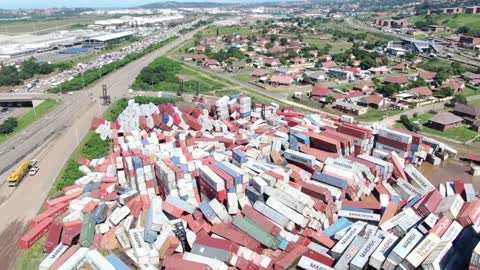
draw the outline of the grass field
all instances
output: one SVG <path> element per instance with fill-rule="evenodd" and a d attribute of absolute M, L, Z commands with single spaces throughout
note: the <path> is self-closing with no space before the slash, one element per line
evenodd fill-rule
<path fill-rule="evenodd" d="M 7 135 L 0 135 L 0 143 L 4 142 L 16 134 L 20 132 L 29 126 L 37 120 L 42 118 L 46 114 L 51 111 L 61 103 L 53 99 L 47 99 L 40 104 L 35 108 L 36 118 L 33 108 L 18 118 L 18 125 L 13 132 Z"/>
<path fill-rule="evenodd" d="M 232 25 L 234 26 L 225 26 L 221 27 L 211 26 L 207 28 L 201 32 L 202 36 L 207 37 L 216 36 L 217 32 L 217 27 L 219 31 L 219 35 L 230 34 L 240 34 L 240 35 L 252 33 L 252 29 L 247 28 L 249 27 L 244 27 L 236 25 Z"/>
<path fill-rule="evenodd" d="M 478 106 L 480 106 L 480 99 L 479 99 L 469 102 L 469 105 Z"/>
<path fill-rule="evenodd" d="M 304 41 L 310 44 L 314 45 L 318 47 L 323 47 L 328 44 L 332 45 L 331 53 L 338 53 L 349 49 L 352 47 L 352 43 L 342 40 L 333 41 L 333 39 L 321 39 L 317 36 L 308 36 L 304 38 Z"/>
<path fill-rule="evenodd" d="M 463 95 L 467 97 L 480 94 L 480 91 L 479 90 L 466 86 L 462 94 Z"/>
<path fill-rule="evenodd" d="M 480 16 L 472 14 L 444 14 L 446 15 L 440 14 L 442 15 L 433 15 L 432 18 L 436 25 L 443 25 L 452 28 L 457 28 L 461 26 L 467 26 L 474 30 L 480 30 Z M 426 20 L 425 16 L 415 16 L 407 19 L 410 23 L 413 23 Z"/>
<path fill-rule="evenodd" d="M 463 127 L 452 128 L 445 131 L 441 131 L 431 128 L 426 125 L 430 119 L 435 115 L 431 113 L 424 113 L 418 115 L 415 117 L 411 118 L 411 122 L 418 122 L 423 125 L 421 132 L 427 135 L 429 134 L 450 139 L 453 139 L 462 142 L 464 142 L 472 139 L 479 134 L 474 131 L 467 128 Z M 406 128 L 401 122 L 396 125 L 401 128 Z"/>
<path fill-rule="evenodd" d="M 383 111 L 371 108 L 369 108 L 367 113 L 364 114 L 357 117 L 358 120 L 363 121 L 377 121 L 390 116 L 395 115 L 402 112 L 402 110 L 391 110 Z"/>
<path fill-rule="evenodd" d="M 82 17 L 77 17 L 57 19 L 39 20 L 31 21 L 9 22 L 4 22 L 0 23 L 0 33 L 15 34 L 35 32 L 46 32 L 69 29 L 73 25 L 86 24 L 90 24 L 100 17 L 94 16 L 80 16 Z"/>

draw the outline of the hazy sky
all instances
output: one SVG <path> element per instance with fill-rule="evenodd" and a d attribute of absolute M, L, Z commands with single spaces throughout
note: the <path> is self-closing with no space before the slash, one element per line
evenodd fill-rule
<path fill-rule="evenodd" d="M 164 0 L 0 0 L 0 8 L 6 9 L 29 8 L 61 7 L 91 7 L 95 8 L 116 7 L 127 7 L 136 6 L 148 3 L 166 1 Z M 203 2 L 196 0 L 173 0 L 179 2 L 183 1 L 196 2 Z M 233 2 L 230 0 L 230 1 L 208 0 L 214 2 Z M 242 0 L 232 1 L 235 2 L 242 2 Z"/>

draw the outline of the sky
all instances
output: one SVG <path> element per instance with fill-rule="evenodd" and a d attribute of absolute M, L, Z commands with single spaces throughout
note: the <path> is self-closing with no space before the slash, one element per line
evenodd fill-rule
<path fill-rule="evenodd" d="M 122 7 L 127 7 L 138 6 L 144 4 L 155 2 L 161 2 L 166 0 L 0 0 L 0 8 L 6 9 L 29 8 L 35 8 L 58 7 L 86 7 L 99 8 Z M 197 0 L 172 0 L 180 2 L 184 1 L 195 2 L 195 1 L 202 2 Z M 228 1 L 212 0 L 207 0 L 213 2 L 231 2 L 233 0 Z M 234 2 L 241 2 L 243 0 L 233 1 Z"/>

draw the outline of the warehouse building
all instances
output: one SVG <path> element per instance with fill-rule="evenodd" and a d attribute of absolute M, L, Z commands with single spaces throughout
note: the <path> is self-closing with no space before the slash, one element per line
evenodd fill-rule
<path fill-rule="evenodd" d="M 97 36 L 91 37 L 84 40 L 83 43 L 83 47 L 92 48 L 101 48 L 106 46 L 112 44 L 118 43 L 129 39 L 133 36 L 134 32 L 128 31 L 124 32 L 113 33 L 99 36 Z"/>

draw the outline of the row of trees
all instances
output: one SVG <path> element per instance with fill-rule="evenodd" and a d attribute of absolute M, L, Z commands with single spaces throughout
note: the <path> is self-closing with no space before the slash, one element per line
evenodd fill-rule
<path fill-rule="evenodd" d="M 0 86 L 10 86 L 22 84 L 26 80 L 31 78 L 37 74 L 48 74 L 54 71 L 54 66 L 50 64 L 43 62 L 39 62 L 34 58 L 32 57 L 22 63 L 19 68 L 12 66 L 0 66 Z"/>

